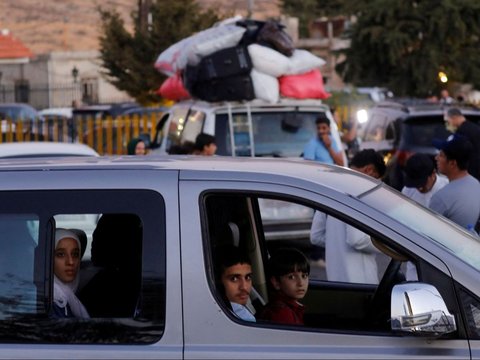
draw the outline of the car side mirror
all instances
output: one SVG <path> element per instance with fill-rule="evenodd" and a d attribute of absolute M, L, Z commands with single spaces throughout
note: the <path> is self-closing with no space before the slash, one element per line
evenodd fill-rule
<path fill-rule="evenodd" d="M 436 337 L 456 331 L 456 324 L 454 316 L 450 314 L 443 299 L 437 289 L 433 286 L 428 284 L 416 282 L 399 284 L 393 287 L 391 301 L 391 324 L 392 330 L 415 335 Z"/>

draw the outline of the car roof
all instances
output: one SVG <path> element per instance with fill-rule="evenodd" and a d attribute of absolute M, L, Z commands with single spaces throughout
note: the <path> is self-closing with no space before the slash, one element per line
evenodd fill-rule
<path fill-rule="evenodd" d="M 12 143 L 0 143 L 0 158 L 22 158 L 45 157 L 75 156 L 100 156 L 96 151 L 84 144 L 72 143 L 41 142 L 14 142 Z"/>
<path fill-rule="evenodd" d="M 71 118 L 73 113 L 73 109 L 70 107 L 66 107 L 62 108 L 50 108 L 44 109 L 39 111 L 40 115 L 45 116 L 60 116 L 64 117 Z"/>
<path fill-rule="evenodd" d="M 24 103 L 0 103 L 0 108 L 28 108 L 36 110 L 35 109 L 35 108 L 28 104 Z"/>
<path fill-rule="evenodd" d="M 29 161 L 9 161 L 0 159 L 0 171 L 23 170 L 42 171 L 69 170 L 130 170 L 138 172 L 144 170 L 175 170 L 180 172 L 180 178 L 186 180 L 230 180 L 245 180 L 268 183 L 272 182 L 272 175 L 284 177 L 285 184 L 302 187 L 308 183 L 316 183 L 349 195 L 357 196 L 383 184 L 377 180 L 355 171 L 342 167 L 304 160 L 300 158 L 296 159 L 252 158 L 215 156 L 211 157 L 197 156 L 180 156 L 168 155 L 164 156 L 150 155 L 148 156 L 118 156 L 76 159 L 64 158 L 60 161 L 56 159 L 29 159 Z"/>
<path fill-rule="evenodd" d="M 294 99 L 285 99 L 281 98 L 277 103 L 271 103 L 257 99 L 241 102 L 209 102 L 193 100 L 188 100 L 177 103 L 173 107 L 193 107 L 201 109 L 205 111 L 210 111 L 214 110 L 227 112 L 230 108 L 233 111 L 240 109 L 243 111 L 249 106 L 252 110 L 259 109 L 266 110 L 270 109 L 275 111 L 282 110 L 288 111 L 291 108 L 295 108 L 299 110 L 304 110 L 304 108 L 327 111 L 330 108 L 320 100 L 314 99 L 304 99 L 300 100 Z"/>
<path fill-rule="evenodd" d="M 443 114 L 450 108 L 457 107 L 466 115 L 480 114 L 480 109 L 470 105 L 462 104 L 451 104 L 433 103 L 423 99 L 408 99 L 398 99 L 383 101 L 376 104 L 372 109 L 387 110 L 385 111 L 391 110 L 396 111 L 410 115 L 414 115 L 419 114 L 427 116 L 430 115 L 436 115 Z"/>

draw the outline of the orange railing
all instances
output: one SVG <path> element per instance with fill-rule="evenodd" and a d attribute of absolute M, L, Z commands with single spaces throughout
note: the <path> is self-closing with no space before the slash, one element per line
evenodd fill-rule
<path fill-rule="evenodd" d="M 52 117 L 42 120 L 38 119 L 32 120 L 10 119 L 0 120 L 0 132 L 1 130 L 0 142 L 33 141 L 76 142 L 86 144 L 94 149 L 99 153 L 103 155 L 126 154 L 128 142 L 133 138 L 145 133 L 151 140 L 155 136 L 156 126 L 161 116 L 161 113 L 152 113 L 143 115 L 119 116 L 115 118 L 107 117 L 104 119 L 94 118 L 90 116 L 67 119 L 59 117 Z"/>

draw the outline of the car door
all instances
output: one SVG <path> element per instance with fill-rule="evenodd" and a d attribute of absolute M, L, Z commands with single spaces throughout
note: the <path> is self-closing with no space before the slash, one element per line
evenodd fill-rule
<path fill-rule="evenodd" d="M 411 237 L 419 236 L 378 213 L 373 216 L 365 206 L 361 212 L 348 205 L 349 201 L 362 208 L 356 201 L 347 196 L 331 192 L 326 196 L 313 189 L 306 189 L 278 184 L 249 181 L 223 181 L 205 176 L 199 182 L 194 175 L 184 174 L 180 183 L 180 197 L 182 257 L 182 281 L 185 343 L 184 348 L 185 359 L 211 358 L 277 358 L 321 359 L 344 358 L 367 359 L 377 358 L 418 359 L 434 357 L 438 359 L 455 358 L 470 359 L 469 345 L 463 330 L 444 338 L 436 339 L 394 334 L 391 330 L 356 326 L 355 319 L 355 309 L 349 307 L 352 302 L 357 305 L 369 300 L 374 293 L 376 285 L 325 281 L 321 274 L 311 272 L 309 295 L 304 301 L 308 308 L 316 306 L 318 310 L 308 315 L 323 319 L 311 326 L 292 326 L 261 321 L 247 322 L 235 317 L 223 302 L 216 284 L 215 263 L 215 247 L 224 239 L 242 247 L 251 255 L 254 287 L 261 297 L 268 297 L 268 278 L 265 274 L 265 262 L 272 250 L 263 232 L 262 215 L 256 199 L 262 198 L 305 206 L 317 211 L 325 211 L 343 221 L 385 241 L 415 258 L 424 280 L 442 279 L 442 296 L 453 291 L 453 282 L 444 263 L 430 253 L 401 234 L 403 230 Z M 458 305 L 454 297 L 448 297 L 449 308 L 453 306 L 459 319 Z M 325 314 L 321 307 L 326 307 L 334 317 L 325 322 Z M 347 321 L 335 321 L 343 313 L 351 313 Z M 292 244 L 292 237 L 282 239 Z"/>
<path fill-rule="evenodd" d="M 69 171 L 64 169 L 60 171 L 0 172 L 2 181 L 0 221 L 0 358 L 49 359 L 97 358 L 110 359 L 181 359 L 183 346 L 181 306 L 179 302 L 180 292 L 178 225 L 178 214 L 176 172 L 134 171 Z M 53 310 L 57 298 L 53 283 L 56 268 L 55 233 L 61 227 L 69 228 L 77 234 L 81 244 L 80 281 L 72 286 L 90 316 L 81 318 L 59 318 Z M 137 184 L 130 188 L 125 184 Z"/>

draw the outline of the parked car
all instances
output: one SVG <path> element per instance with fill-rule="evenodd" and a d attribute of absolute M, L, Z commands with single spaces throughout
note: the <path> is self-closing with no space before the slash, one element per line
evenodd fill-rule
<path fill-rule="evenodd" d="M 396 189 L 401 190 L 403 186 L 403 168 L 408 157 L 417 152 L 427 153 L 434 157 L 438 152 L 432 144 L 433 138 L 446 139 L 450 134 L 445 125 L 445 114 L 449 105 L 428 102 L 423 100 L 407 99 L 397 99 L 393 101 L 379 102 L 368 110 L 368 121 L 364 126 L 360 138 L 360 149 L 372 148 L 383 153 L 388 164 L 388 168 L 385 181 Z M 480 124 L 480 109 L 469 106 L 458 106 L 467 119 Z"/>
<path fill-rule="evenodd" d="M 99 155 L 96 151 L 86 145 L 77 143 L 38 142 L 15 142 L 11 143 L 0 143 L 0 159 L 7 159 L 31 158 L 40 157 L 54 157 L 77 156 L 84 157 L 82 156 L 94 157 Z"/>
<path fill-rule="evenodd" d="M 0 105 L 0 122 L 2 137 L 3 140 L 8 140 L 13 141 L 17 139 L 17 128 L 18 122 L 21 122 L 21 130 L 22 136 L 38 137 L 36 138 L 40 140 L 44 138 L 39 127 L 43 124 L 43 119 L 36 109 L 29 105 L 24 103 L 4 103 Z"/>
<path fill-rule="evenodd" d="M 88 358 L 118 359 L 273 358 L 277 359 L 394 358 L 476 359 L 480 357 L 480 325 L 477 320 L 480 309 L 479 263 L 480 243 L 477 237 L 444 218 L 410 200 L 379 181 L 345 168 L 298 160 L 213 157 L 144 157 L 66 159 L 56 162 L 34 159 L 30 163 L 15 164 L 0 160 L 0 320 L 0 358 Z M 326 213 L 374 238 L 380 254 L 390 261 L 378 284 L 333 282 L 317 276 L 312 264 L 308 290 L 303 300 L 305 307 L 305 325 L 289 325 L 261 320 L 247 322 L 235 316 L 222 294 L 216 266 L 220 250 L 227 245 L 244 252 L 252 262 L 252 285 L 261 302 L 269 301 L 267 260 L 276 247 L 275 241 L 266 240 L 259 199 L 283 201 Z M 78 295 L 90 314 L 89 319 L 51 317 L 53 285 L 53 253 L 55 216 L 101 214 L 91 241 L 91 254 L 81 260 L 82 279 Z M 415 267 L 418 280 L 406 281 L 399 270 L 407 260 Z M 287 246 L 298 247 L 293 237 Z M 255 302 L 249 308 L 256 312 Z"/>

